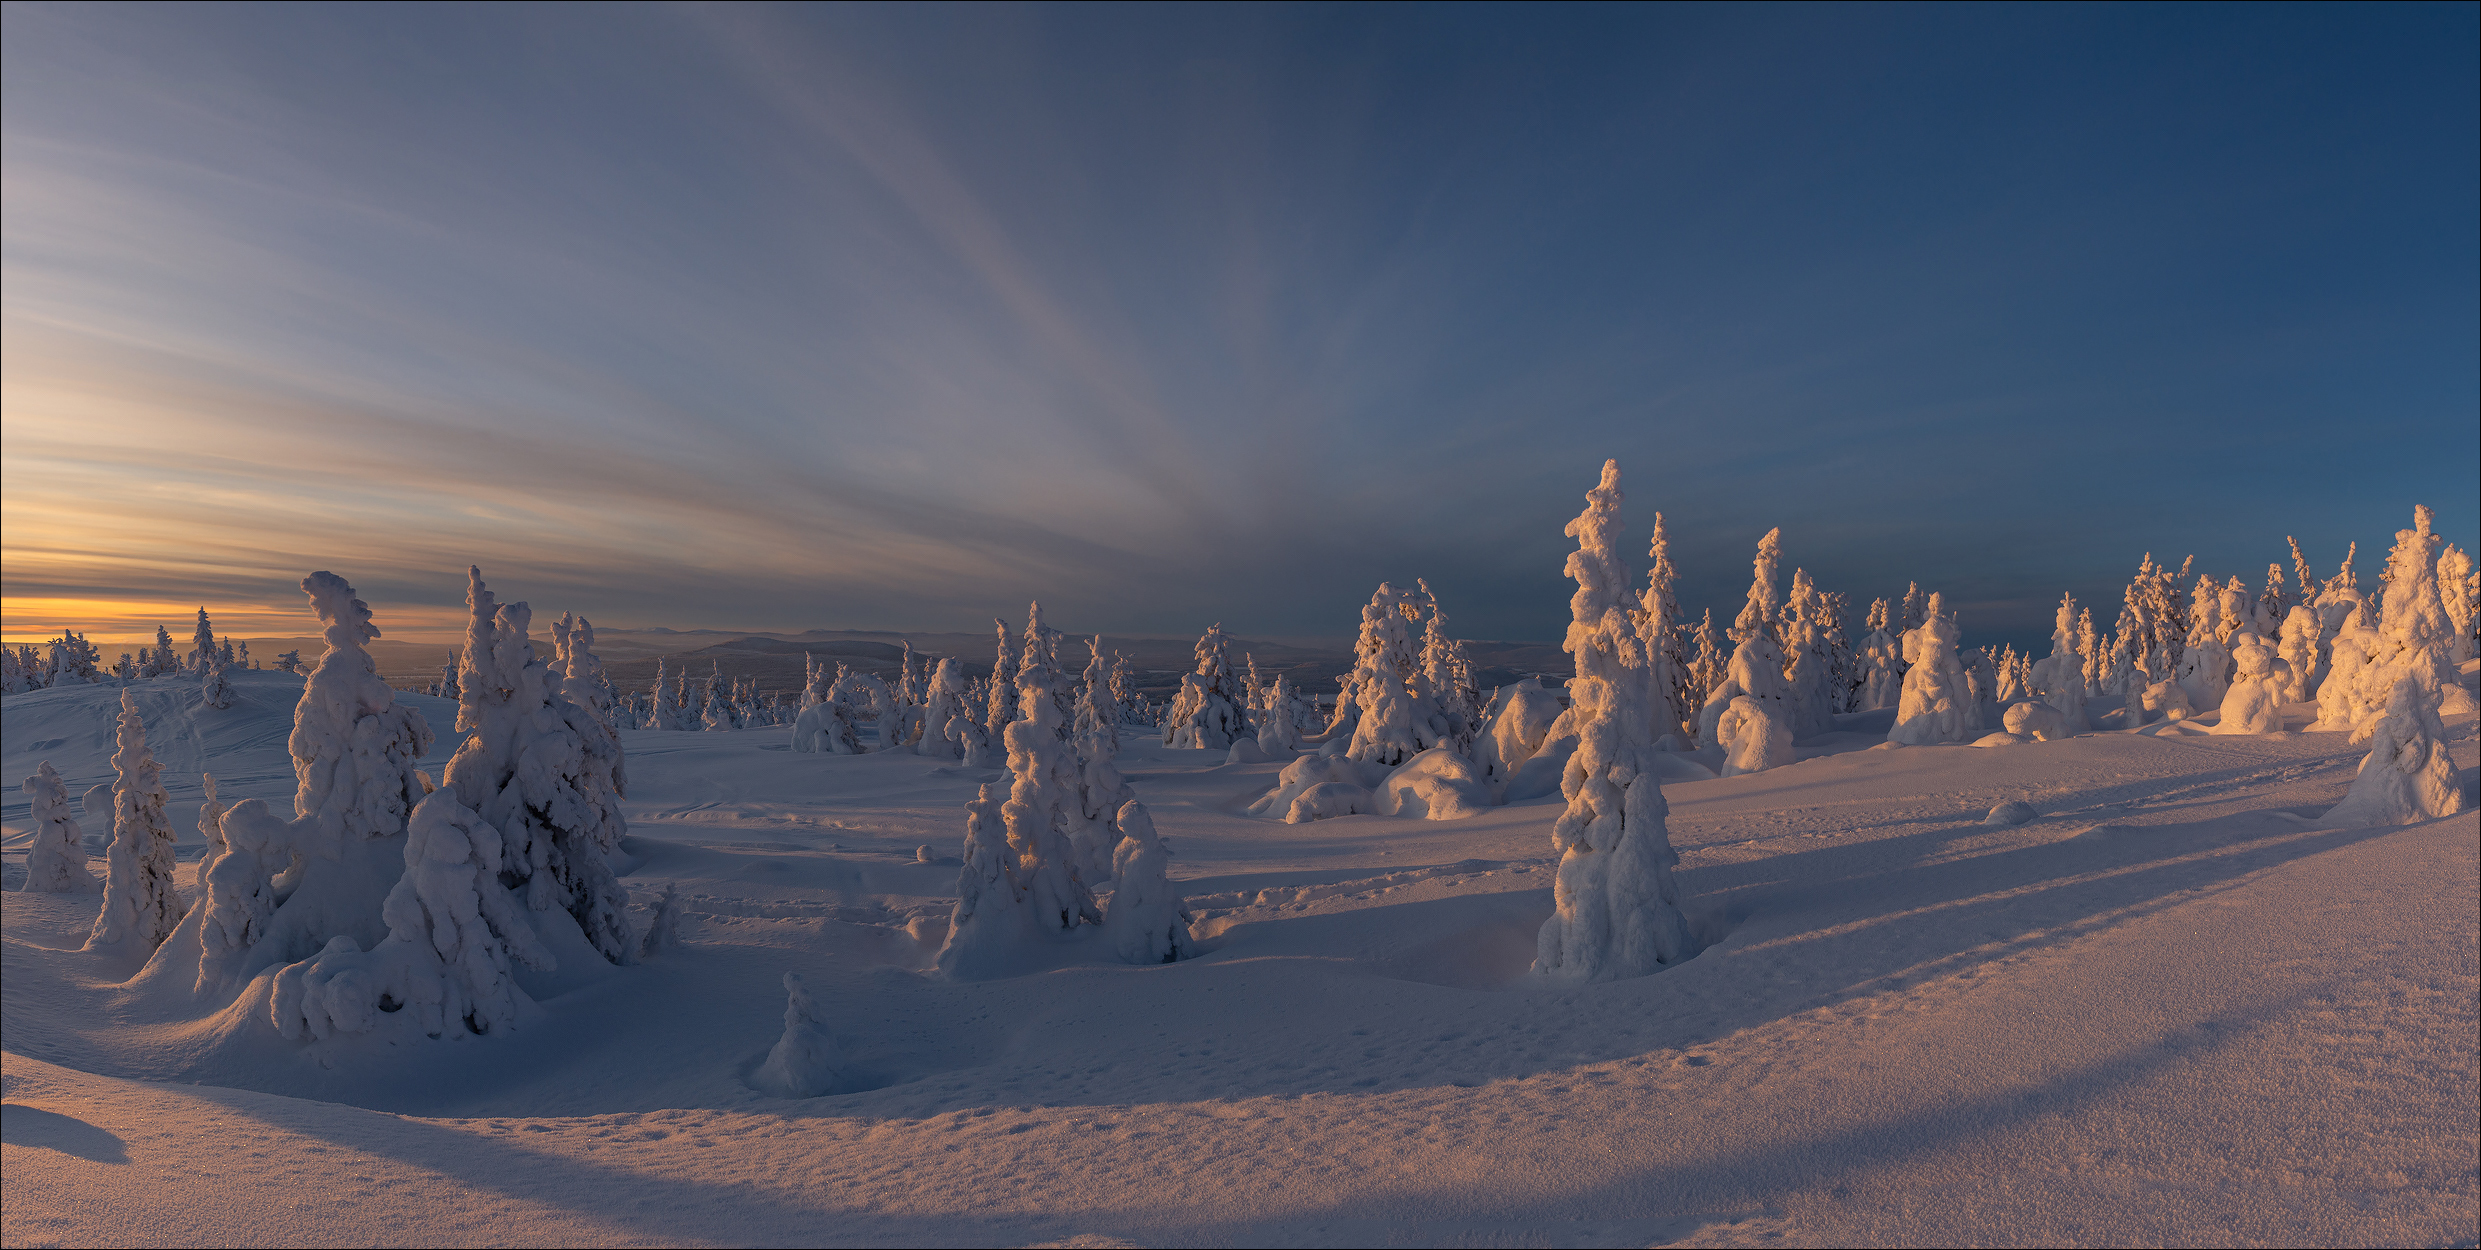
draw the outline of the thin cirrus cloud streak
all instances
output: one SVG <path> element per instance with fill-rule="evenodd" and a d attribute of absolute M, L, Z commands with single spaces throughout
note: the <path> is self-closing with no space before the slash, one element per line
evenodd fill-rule
<path fill-rule="evenodd" d="M 2174 14 L 1810 12 L 1791 28 L 1705 10 L 1568 12 L 871 8 L 8 9 L 0 555 L 7 636 L 180 622 L 201 602 L 266 632 L 300 632 L 291 586 L 311 567 L 343 572 L 402 630 L 452 629 L 469 560 L 506 596 L 620 625 L 966 628 L 1039 595 L 1055 619 L 1116 632 L 1342 633 L 1374 581 L 1426 575 L 1476 636 L 1555 637 L 1564 608 L 1559 529 L 1604 455 L 1623 461 L 1635 525 L 1667 511 L 1690 605 L 1736 606 L 1756 535 L 1783 524 L 1793 560 L 1862 601 L 1920 577 L 1972 606 L 1967 629 L 2039 637 L 2061 587 L 2104 609 L 2146 548 L 2254 576 L 2293 531 L 2329 566 L 2347 538 L 2380 543 L 2417 498 L 2463 535 L 2481 512 L 2470 475 L 2472 294 L 2470 229 L 2469 120 L 2434 106 L 2468 87 L 2469 67 L 2404 68 L 2466 14 L 2269 18 L 2248 33 Z M 2122 19 L 2166 49 L 2272 37 L 2327 77 L 2248 76 L 2234 53 L 2198 105 L 2193 69 L 2128 67 Z M 2315 192 L 2348 165 L 2367 197 Z M 2274 270 L 2297 288 L 2271 302 L 2251 283 Z M 2302 121 L 2353 115 L 2349 143 Z"/>

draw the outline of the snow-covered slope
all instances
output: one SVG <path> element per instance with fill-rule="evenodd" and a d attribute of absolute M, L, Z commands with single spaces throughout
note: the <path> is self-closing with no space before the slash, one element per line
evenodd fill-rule
<path fill-rule="evenodd" d="M 635 966 L 521 974 L 543 1016 L 509 1034 L 421 1044 L 285 1042 L 266 1024 L 121 989 L 129 970 L 77 952 L 97 899 L 20 893 L 27 798 L 10 785 L 0 1066 L 7 1079 L 0 1232 L 9 1244 L 713 1243 L 909 1244 L 2402 1243 L 2471 1243 L 2475 1231 L 2476 815 L 2377 830 L 2318 828 L 2364 755 L 2293 706 L 2283 735 L 2096 735 L 1989 751 L 1957 746 L 1873 750 L 1885 718 L 1802 743 L 1799 763 L 1744 777 L 1666 783 L 1681 892 L 1703 953 L 1655 976 L 1555 990 L 1522 979 L 1550 901 L 1552 798 L 1450 822 L 1361 815 L 1290 826 L 1243 815 L 1281 769 L 1130 739 L 1118 762 L 1166 840 L 1207 952 L 1195 961 L 1140 968 L 1070 943 L 1047 972 L 961 985 L 924 975 L 944 934 L 966 799 L 997 774 L 921 756 L 792 753 L 787 727 L 711 733 L 631 732 L 624 873 L 639 925 L 667 882 L 682 894 L 684 944 Z M 248 672 L 230 710 L 199 709 L 194 682 L 136 687 L 192 869 L 200 770 L 215 772 L 223 799 L 290 800 L 285 741 L 299 678 Z M 9 697 L 0 757 L 12 781 L 51 759 L 76 795 L 107 776 L 115 689 L 94 686 Z M 784 972 L 797 972 L 850 1067 L 854 1092 L 787 1101 L 748 1081 L 785 1028 Z M 2472 718 L 2448 720 L 2449 751 L 2469 800 L 2476 768 Z M 410 697 L 441 735 L 427 768 L 454 751 L 453 705 Z M 2023 800 L 2036 819 L 1986 825 L 1991 806 Z"/>

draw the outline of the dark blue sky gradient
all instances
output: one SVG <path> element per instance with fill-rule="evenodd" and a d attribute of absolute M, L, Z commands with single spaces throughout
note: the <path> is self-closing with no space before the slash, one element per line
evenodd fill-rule
<path fill-rule="evenodd" d="M 1735 609 L 1758 534 L 1782 525 L 1788 558 L 1861 604 L 1916 578 L 1963 603 L 1967 640 L 2038 641 L 2062 589 L 2108 618 L 2146 550 L 2256 582 L 2296 533 L 2324 574 L 2356 538 L 2365 578 L 2418 501 L 2467 547 L 2481 521 L 2481 223 L 2476 6 L 604 8 L 7 8 L 8 335 L 14 393 L 93 385 L 165 414 L 145 504 L 168 526 L 248 525 L 219 576 L 359 561 L 366 593 L 448 604 L 471 557 L 537 600 L 624 624 L 967 628 L 1038 593 L 1064 624 L 1124 633 L 1341 634 L 1376 581 L 1426 575 L 1468 635 L 1555 639 L 1566 616 L 1561 532 L 1606 455 L 1622 461 L 1635 526 L 1667 512 L 1690 605 Z M 389 485 L 274 511 L 241 505 L 344 458 Z M 10 439 L 68 464 L 58 407 L 11 400 Z M 44 566 L 57 593 L 143 590 L 125 568 L 84 587 Z M 206 466 L 188 441 L 257 451 Z"/>

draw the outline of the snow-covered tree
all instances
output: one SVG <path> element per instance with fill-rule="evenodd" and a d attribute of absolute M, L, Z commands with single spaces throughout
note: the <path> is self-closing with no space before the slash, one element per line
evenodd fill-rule
<path fill-rule="evenodd" d="M 1018 714 L 1019 697 L 1015 679 L 1017 663 L 1017 648 L 1012 646 L 1009 631 L 1004 619 L 994 618 L 997 641 L 993 673 L 987 693 L 988 703 L 984 725 L 990 743 L 994 746 L 1001 744 L 1006 725 Z"/>
<path fill-rule="evenodd" d="M 1568 807 L 1554 824 L 1553 842 L 1562 855 L 1555 876 L 1555 912 L 1539 933 L 1533 975 L 1554 981 L 1587 982 L 1645 975 L 1695 954 L 1671 870 L 1677 860 L 1664 827 L 1667 810 L 1653 761 L 1656 728 L 1650 648 L 1638 632 L 1620 549 L 1622 492 L 1617 462 L 1608 461 L 1583 513 L 1564 531 L 1579 544 L 1566 565 L 1577 586 L 1565 647 L 1575 659 L 1576 675 L 1569 685 L 1579 737 L 1561 783 Z"/>
<path fill-rule="evenodd" d="M 186 671 L 192 675 L 203 678 L 209 669 L 216 667 L 222 658 L 222 652 L 212 628 L 207 610 L 202 606 L 198 611 L 193 640 L 193 646 L 186 659 Z"/>
<path fill-rule="evenodd" d="M 150 754 L 143 723 L 127 689 L 123 688 L 116 735 L 116 752 L 112 759 L 113 836 L 107 852 L 103 905 L 84 948 L 149 956 L 178 927 L 184 912 L 175 881 L 175 833 L 165 810 L 169 798 L 160 782 L 161 767 Z"/>
<path fill-rule="evenodd" d="M 2438 691 L 2424 686 L 2415 671 L 2396 670 L 2384 713 L 2369 739 L 2371 746 L 2345 799 L 2322 818 L 2322 824 L 2339 828 L 2396 825 L 2459 814 L 2466 806 L 2458 773 L 2443 742 L 2446 733 L 2437 713 Z"/>
<path fill-rule="evenodd" d="M 1163 725 L 1163 742 L 1170 747 L 1225 751 L 1238 739 L 1254 734 L 1244 709 L 1245 695 L 1228 664 L 1229 641 L 1217 623 L 1195 645 L 1196 671 L 1183 676 L 1181 688 Z M 1407 631 L 1404 650 L 1408 668 L 1414 653 Z"/>
<path fill-rule="evenodd" d="M 1780 600 L 1775 584 L 1781 556 L 1780 528 L 1769 531 L 1761 540 L 1753 565 L 1753 581 L 1742 609 L 1728 633 L 1735 645 L 1723 684 L 1709 692 L 1697 726 L 1700 745 L 1716 744 L 1715 725 L 1734 698 L 1744 695 L 1757 699 L 1774 721 L 1788 725 L 1794 721 L 1787 704 L 1791 693 L 1785 675 L 1787 664 L 1776 637 Z"/>
<path fill-rule="evenodd" d="M 710 673 L 703 681 L 698 728 L 709 731 L 722 731 L 739 728 L 733 704 L 727 693 L 718 661 L 710 661 Z"/>
<path fill-rule="evenodd" d="M 2223 594 L 2210 577 L 2199 578 L 2192 600 L 2190 625 L 2176 677 L 2192 708 L 2217 708 L 2227 690 L 2231 659 L 2223 640 L 2229 634 L 2223 614 Z"/>
<path fill-rule="evenodd" d="M 1773 710 L 1756 700 L 1744 695 L 1735 697 L 1716 722 L 1717 744 L 1727 753 L 1721 776 L 1732 776 L 1758 772 L 1796 762 L 1791 730 L 1773 716 Z"/>
<path fill-rule="evenodd" d="M 21 891 L 81 894 L 95 893 L 101 886 L 91 874 L 82 831 L 73 815 L 65 785 L 49 760 L 40 763 L 36 774 L 25 779 L 21 787 L 30 797 L 29 821 L 34 828 L 27 850 L 27 873 Z"/>
<path fill-rule="evenodd" d="M 408 822 L 404 869 L 382 907 L 388 935 L 366 953 L 349 937 L 337 937 L 316 958 L 292 965 L 279 972 L 270 995 L 270 1013 L 283 1036 L 320 1038 L 372 1030 L 382 1014 L 410 1008 L 413 1025 L 435 1039 L 459 1023 L 472 1033 L 487 1034 L 519 1023 L 529 1001 L 513 980 L 512 962 L 543 972 L 555 968 L 555 959 L 534 934 L 513 894 L 500 882 L 511 853 L 494 824 L 457 800 L 455 789 L 444 788 L 421 801 Z M 493 675 L 490 667 L 468 666 L 468 689 Z M 529 657 L 530 681 L 542 685 L 545 666 Z M 481 649 L 489 666 L 492 647 Z"/>
<path fill-rule="evenodd" d="M 200 961 L 194 989 L 201 995 L 218 993 L 233 983 L 250 967 L 252 953 L 267 936 L 278 902 L 275 876 L 289 865 L 294 849 L 294 825 L 270 813 L 262 799 L 239 802 L 216 822 L 222 845 L 212 862 L 203 864 L 200 876 L 204 913 L 200 930 Z"/>
<path fill-rule="evenodd" d="M 226 667 L 220 663 L 210 663 L 201 681 L 201 705 L 206 708 L 221 710 L 231 707 L 234 696 L 234 691 L 226 675 Z"/>
<path fill-rule="evenodd" d="M 2448 613 L 2436 571 L 2441 540 L 2433 531 L 2434 515 L 2430 507 L 2416 506 L 2414 528 L 2397 531 L 2395 546 L 2389 554 L 2379 629 L 2382 645 L 2372 658 L 2377 665 L 2413 677 L 2426 692 L 2443 693 L 2445 712 L 2457 715 L 2474 711 L 2469 693 L 2461 686 L 2456 655 L 2459 630 Z M 2384 678 L 2385 691 L 2370 690 L 2369 704 L 2392 697 L 2393 678 Z"/>
<path fill-rule="evenodd" d="M 305 682 L 288 745 L 297 779 L 296 816 L 309 822 L 318 854 L 332 855 L 345 842 L 392 837 L 402 832 L 411 810 L 429 791 L 416 770 L 435 737 L 420 713 L 396 702 L 395 692 L 379 675 L 365 644 L 381 636 L 368 608 L 344 579 L 322 570 L 303 578 L 301 585 L 321 623 L 328 650 Z"/>
<path fill-rule="evenodd" d="M 2476 574 L 2473 558 L 2453 543 L 2447 543 L 2440 554 L 2436 566 L 2437 579 L 2444 609 L 2452 630 L 2448 659 L 2458 664 L 2476 657 L 2476 613 L 2481 610 L 2481 574 Z"/>
<path fill-rule="evenodd" d="M 680 941 L 679 925 L 683 909 L 676 883 L 666 882 L 663 893 L 640 940 L 639 953 L 641 959 L 657 955 L 678 945 Z"/>
<path fill-rule="evenodd" d="M 594 650 L 594 628 L 589 619 L 564 613 L 554 630 L 559 642 L 560 695 L 591 713 L 608 728 L 617 727 L 617 698 L 601 660 Z"/>
<path fill-rule="evenodd" d="M 2319 645 L 2321 629 L 2315 610 L 2306 604 L 2294 604 L 2279 631 L 2278 654 L 2291 673 L 2291 685 L 2287 693 L 2286 702 L 2304 701 L 2314 697 L 2325 676 Z"/>
<path fill-rule="evenodd" d="M 675 692 L 673 676 L 667 672 L 667 660 L 659 655 L 657 672 L 652 693 L 652 707 L 645 727 L 649 729 L 677 730 L 682 728 L 682 710 Z"/>
<path fill-rule="evenodd" d="M 1979 702 L 1971 688 L 1958 651 L 1959 631 L 1953 619 L 1946 615 L 1942 593 L 1929 596 L 1924 624 L 1904 635 L 1903 644 L 1907 670 L 1897 717 L 1887 741 L 1914 746 L 1950 742 L 1969 742 L 1982 735 L 1984 723 Z"/>
<path fill-rule="evenodd" d="M 1803 569 L 1796 567 L 1790 592 L 1777 629 L 1785 656 L 1785 694 L 1783 710 L 1789 713 L 1788 729 L 1796 737 L 1809 737 L 1832 730 L 1837 698 L 1834 652 L 1835 632 L 1830 606 Z"/>
<path fill-rule="evenodd" d="M 2104 686 L 2110 667 L 2108 651 L 2094 623 L 2090 608 L 2080 609 L 2077 627 L 2077 650 L 2083 661 L 2082 677 L 2088 698 L 2105 693 Z"/>
<path fill-rule="evenodd" d="M 788 999 L 784 1014 L 785 1030 L 761 1066 L 752 1074 L 752 1084 L 763 1092 L 786 1098 L 807 1098 L 834 1092 L 847 1081 L 848 1062 L 824 1025 L 821 1013 L 797 973 L 785 972 L 782 981 Z"/>
<path fill-rule="evenodd" d="M 18 694 L 39 687 L 39 683 L 22 660 L 19 649 L 12 647 L 0 647 L 0 694 Z"/>
<path fill-rule="evenodd" d="M 2026 676 L 2045 702 L 2060 712 L 2066 733 L 2083 733 L 2092 729 L 2085 708 L 2088 687 L 2086 658 L 2079 650 L 2083 632 L 2090 631 L 2090 615 L 2085 613 L 2081 630 L 2078 621 L 2079 610 L 2072 594 L 2064 594 L 2054 618 L 2053 652 L 2034 666 Z"/>
<path fill-rule="evenodd" d="M 2319 716 L 2311 728 L 2321 731 L 2353 731 L 2382 710 L 2382 705 L 2373 708 L 2367 692 L 2382 670 L 2376 659 L 2387 644 L 2369 620 L 2375 606 L 2361 601 L 2345 616 L 2329 644 L 2327 671 L 2318 691 Z M 2386 684 L 2391 695 L 2392 682 Z"/>
<path fill-rule="evenodd" d="M 1866 674 L 1859 700 L 1858 710 L 1864 711 L 1895 707 L 1900 703 L 1903 672 L 1902 651 L 1900 641 L 1889 632 L 1889 602 L 1881 597 L 1873 601 L 1866 622 L 1870 631 L 1863 641 L 1861 652 Z"/>
<path fill-rule="evenodd" d="M 1670 724 L 1658 723 L 1664 732 L 1691 738 L 1704 691 L 1686 650 L 1676 589 L 1677 573 L 1670 556 L 1667 526 L 1662 512 L 1656 512 L 1649 546 L 1647 584 L 1640 597 L 1640 635 L 1647 639 L 1655 657 L 1654 678 L 1672 719 Z"/>
<path fill-rule="evenodd" d="M 2290 685 L 2289 667 L 2253 628 L 2233 635 L 2236 674 L 2220 706 L 2220 718 L 2213 732 L 2219 734 L 2262 734 L 2282 732 L 2284 725 L 2282 710 Z"/>
<path fill-rule="evenodd" d="M 958 759 L 962 751 L 962 736 L 959 731 L 965 725 L 980 726 L 966 700 L 965 681 L 955 658 L 940 658 L 929 681 L 922 713 L 922 731 L 915 745 L 917 754 L 948 760 Z"/>
<path fill-rule="evenodd" d="M 1729 680 L 1729 653 L 1725 647 L 1723 634 L 1714 622 L 1712 608 L 1705 610 L 1694 636 L 1695 656 L 1691 663 L 1689 687 L 1695 697 L 1691 704 L 1684 704 L 1680 710 L 1684 720 L 1693 726 L 1707 723 L 1703 710 L 1710 695 Z"/>
<path fill-rule="evenodd" d="M 2283 567 L 2278 563 L 2269 563 L 2266 587 L 2252 608 L 2252 620 L 2260 636 L 2270 640 L 2276 637 L 2284 620 L 2295 602 L 2285 585 Z"/>
<path fill-rule="evenodd" d="M 615 964 L 634 960 L 634 946 L 625 917 L 626 897 L 605 856 L 627 831 L 619 808 L 622 752 L 614 735 L 589 713 L 558 695 L 527 636 L 531 609 L 523 602 L 500 604 L 486 587 L 477 568 L 469 568 L 469 620 L 458 728 L 469 733 L 446 768 L 445 788 L 503 838 L 501 872 L 506 881 L 525 884 L 528 904 L 537 911 L 564 908 L 598 952 Z"/>
<path fill-rule="evenodd" d="M 1901 614 L 1897 622 L 1898 636 L 1918 628 L 1925 622 L 1926 598 L 1918 582 L 1908 582 L 1908 588 L 1901 605 Z"/>
<path fill-rule="evenodd" d="M 1267 707 L 1259 722 L 1258 745 L 1270 758 L 1281 759 L 1298 749 L 1298 700 L 1287 675 L 1279 672 L 1267 694 Z"/>
<path fill-rule="evenodd" d="M 205 843 L 201 858 L 197 866 L 195 879 L 202 888 L 215 862 L 228 849 L 221 825 L 229 807 L 220 801 L 217 782 L 211 773 L 202 773 L 203 798 L 196 827 Z"/>
<path fill-rule="evenodd" d="M 304 665 L 298 649 L 278 654 L 276 664 L 279 671 L 296 674 L 304 672 Z"/>
<path fill-rule="evenodd" d="M 1192 916 L 1168 879 L 1168 849 L 1161 843 L 1145 805 L 1132 799 L 1117 809 L 1116 825 L 1122 837 L 1112 855 L 1113 890 L 1103 921 L 1103 932 L 1122 961 L 1137 964 L 1169 964 L 1196 952 L 1188 926 Z"/>

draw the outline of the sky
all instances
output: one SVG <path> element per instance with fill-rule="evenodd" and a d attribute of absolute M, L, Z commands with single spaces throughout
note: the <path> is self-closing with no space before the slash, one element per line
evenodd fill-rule
<path fill-rule="evenodd" d="M 1968 642 L 2041 640 L 2063 590 L 2108 619 L 2146 551 L 2258 582 L 2296 534 L 2323 576 L 2356 540 L 2366 580 L 2417 501 L 2468 549 L 2481 522 L 2481 36 L 2474 6 L 1415 7 L 7 6 L 0 73 L 0 625 L 13 640 L 76 625 L 103 639 L 183 625 L 200 604 L 242 633 L 311 633 L 298 579 L 324 568 L 353 580 L 393 637 L 446 636 L 475 562 L 501 596 L 623 627 L 974 629 L 1038 596 L 1055 624 L 1125 634 L 1347 635 L 1376 583 L 1426 577 L 1464 637 L 1555 640 L 1567 617 L 1563 530 L 1607 457 L 1620 461 L 1633 528 L 1665 513 L 1687 605 L 1736 612 L 1758 535 L 1780 525 L 1787 559 L 1860 605 L 1916 580 L 1950 595 Z"/>

